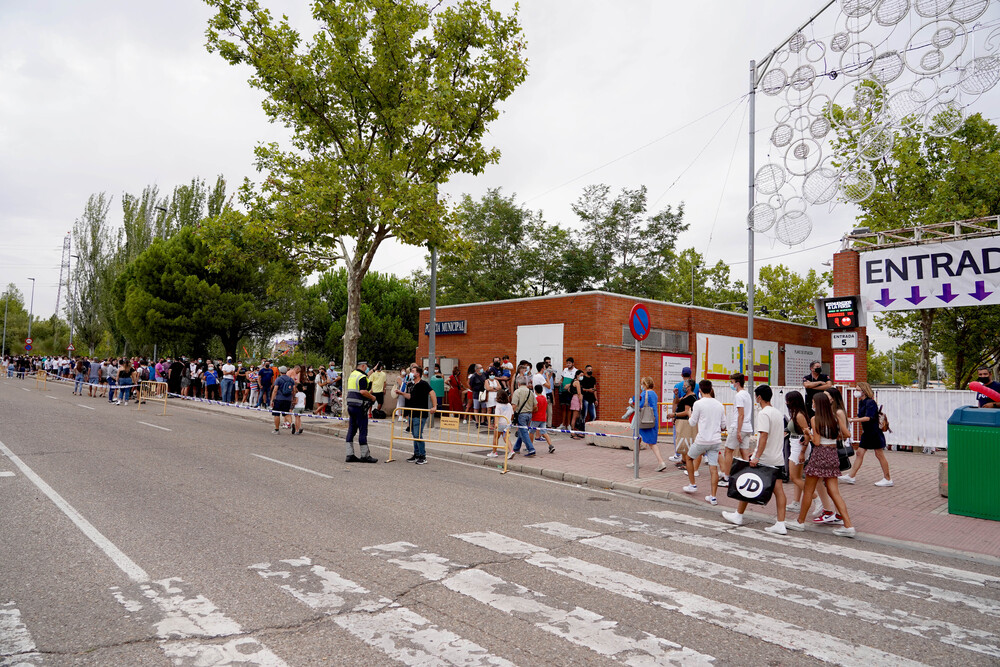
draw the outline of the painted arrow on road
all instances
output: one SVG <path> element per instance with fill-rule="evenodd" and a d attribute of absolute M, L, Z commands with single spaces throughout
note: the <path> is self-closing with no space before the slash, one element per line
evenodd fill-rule
<path fill-rule="evenodd" d="M 976 281 L 976 290 L 974 293 L 970 293 L 970 296 L 972 296 L 978 300 L 981 301 L 992 294 L 993 292 L 985 290 L 985 281 Z"/>
<path fill-rule="evenodd" d="M 889 299 L 889 289 L 881 289 L 881 298 L 874 301 L 884 307 L 887 307 L 897 299 Z"/>
<path fill-rule="evenodd" d="M 914 305 L 917 305 L 928 297 L 921 296 L 919 286 L 912 286 L 911 289 L 911 296 L 904 299 L 910 302 Z"/>
<path fill-rule="evenodd" d="M 946 303 L 949 303 L 960 295 L 952 293 L 952 284 L 944 284 L 942 287 L 943 293 L 940 295 L 933 295 L 937 298 L 940 299 Z"/>

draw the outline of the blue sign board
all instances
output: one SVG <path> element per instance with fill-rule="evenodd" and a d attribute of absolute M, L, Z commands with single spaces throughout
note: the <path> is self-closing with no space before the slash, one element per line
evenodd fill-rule
<path fill-rule="evenodd" d="M 466 320 L 459 320 L 457 321 L 439 321 L 435 323 L 435 335 L 466 334 Z M 429 335 L 430 329 L 429 323 L 425 325 L 424 335 Z"/>
<path fill-rule="evenodd" d="M 647 338 L 650 332 L 650 317 L 647 309 L 641 304 L 635 304 L 632 309 L 629 316 L 629 325 L 632 335 L 636 340 L 641 341 Z"/>

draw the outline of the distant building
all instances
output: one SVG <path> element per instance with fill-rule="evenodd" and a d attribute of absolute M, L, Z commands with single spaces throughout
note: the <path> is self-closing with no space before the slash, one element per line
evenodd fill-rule
<path fill-rule="evenodd" d="M 300 343 L 300 341 L 290 339 L 286 339 L 277 343 L 274 347 L 273 356 L 279 356 L 293 353 Z"/>

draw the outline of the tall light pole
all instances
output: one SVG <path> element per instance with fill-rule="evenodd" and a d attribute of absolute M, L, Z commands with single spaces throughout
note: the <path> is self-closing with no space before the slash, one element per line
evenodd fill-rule
<path fill-rule="evenodd" d="M 33 316 L 33 297 L 35 285 L 35 278 L 27 278 L 32 281 L 32 287 L 30 304 L 29 309 L 28 335 L 27 337 L 31 339 L 31 328 Z"/>
<path fill-rule="evenodd" d="M 71 322 L 69 338 L 69 347 L 73 347 L 73 337 L 75 321 L 75 300 L 73 296 L 72 288 L 68 290 L 69 299 L 71 303 Z M 70 270 L 70 284 L 74 284 L 76 282 L 72 277 L 72 270 Z M 81 259 L 79 255 L 71 255 L 71 258 Z"/>
<path fill-rule="evenodd" d="M 5 295 L 5 306 L 4 317 L 3 334 L 2 343 L 0 343 L 0 360 L 5 356 L 5 344 L 7 323 L 7 319 L 9 299 L 9 290 Z"/>

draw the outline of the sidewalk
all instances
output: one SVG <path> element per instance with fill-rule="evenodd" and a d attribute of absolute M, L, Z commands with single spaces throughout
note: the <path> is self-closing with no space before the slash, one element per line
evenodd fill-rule
<path fill-rule="evenodd" d="M 895 487 L 885 488 L 873 486 L 882 477 L 877 458 L 868 454 L 855 485 L 840 484 L 840 488 L 860 538 L 889 543 L 903 541 L 944 553 L 955 551 L 1000 558 L 1000 522 L 948 514 L 947 499 L 938 494 L 938 468 L 946 453 L 928 454 L 886 451 Z M 648 449 L 640 452 L 640 476 L 638 480 L 629 466 L 635 454 L 629 450 L 592 446 L 563 434 L 549 434 L 557 451 L 549 455 L 543 442 L 534 458 L 527 459 L 520 455 L 509 461 L 509 471 L 541 476 L 570 483 L 657 497 L 683 502 L 715 512 L 736 508 L 737 502 L 727 497 L 724 488 L 717 493 L 719 505 L 714 508 L 703 499 L 711 486 L 707 466 L 702 466 L 697 494 L 688 495 L 681 490 L 688 483 L 686 473 L 671 465 L 661 473 L 655 473 L 655 457 Z M 503 460 L 486 458 L 489 448 L 427 443 L 428 454 L 502 469 Z M 225 406 L 170 400 L 167 413 L 183 408 L 226 413 L 252 420 L 270 423 L 270 414 Z M 304 434 L 316 433 L 343 438 L 346 432 L 346 421 L 303 418 Z M 389 448 L 390 422 L 382 421 L 369 423 L 369 444 L 375 448 Z M 761 528 L 774 521 L 774 508 L 773 504 L 765 507 L 750 507 L 745 520 L 747 525 L 759 524 Z M 396 440 L 392 457 L 401 464 L 413 448 L 408 440 Z M 662 435 L 661 453 L 667 457 L 673 450 Z M 829 526 L 809 526 L 806 531 L 830 532 Z M 397 435 L 403 435 L 403 424 L 397 424 Z M 786 493 L 790 495 L 793 485 L 787 484 Z"/>

